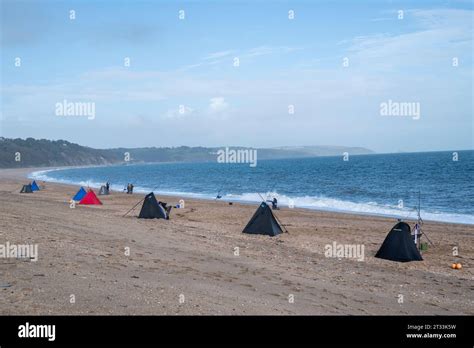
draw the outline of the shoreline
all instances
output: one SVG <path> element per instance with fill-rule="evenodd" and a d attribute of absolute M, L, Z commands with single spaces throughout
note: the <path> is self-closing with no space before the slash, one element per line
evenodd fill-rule
<path fill-rule="evenodd" d="M 408 214 L 404 216 L 393 214 L 388 214 L 372 212 L 362 212 L 332 208 L 309 207 L 301 206 L 291 209 L 301 209 L 309 211 L 323 212 L 341 214 L 346 214 L 360 216 L 376 217 L 394 219 L 399 219 L 412 222 L 416 221 L 416 217 L 409 216 L 415 214 L 415 212 L 403 212 Z M 112 164 L 110 165 L 102 165 L 58 167 L 20 168 L 16 169 L 5 169 L 8 170 L 16 170 L 23 171 L 25 178 L 33 179 L 57 184 L 75 186 L 81 186 L 81 184 L 51 180 L 44 180 L 33 177 L 30 175 L 39 172 L 44 172 L 60 170 L 87 168 L 94 168 L 114 166 L 119 166 L 116 164 Z M 205 194 L 193 193 L 178 193 L 174 194 L 167 192 L 163 192 L 153 191 L 159 195 L 174 198 L 178 197 L 187 199 L 207 201 L 215 201 L 215 199 L 211 197 L 204 197 Z M 454 221 L 444 221 L 427 218 L 423 218 L 423 221 L 434 223 L 474 226 L 474 223 Z M 235 204 L 254 205 L 260 202 L 258 201 L 250 201 L 238 199 L 234 200 L 230 198 L 223 197 L 220 201 L 228 203 L 231 202 Z M 136 194 L 146 195 L 149 191 L 138 190 Z M 110 191 L 117 192 L 123 192 L 123 190 L 114 189 L 111 187 Z M 93 185 L 92 188 L 97 189 L 101 187 L 97 185 Z M 288 208 L 288 205 L 280 205 L 284 208 Z M 444 213 L 449 215 L 454 213 Z M 149 164 L 156 164 L 154 163 L 146 163 Z"/>

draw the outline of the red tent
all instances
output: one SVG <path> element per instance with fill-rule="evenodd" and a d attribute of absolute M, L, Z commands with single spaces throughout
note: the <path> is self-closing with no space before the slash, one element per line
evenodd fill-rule
<path fill-rule="evenodd" d="M 80 200 L 79 204 L 94 205 L 101 205 L 102 203 L 98 198 L 95 193 L 91 190 L 89 190 L 87 194 Z"/>

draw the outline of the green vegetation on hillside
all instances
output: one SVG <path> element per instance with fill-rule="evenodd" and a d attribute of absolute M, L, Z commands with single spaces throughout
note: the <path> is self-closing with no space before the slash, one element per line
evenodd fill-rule
<path fill-rule="evenodd" d="M 217 151 L 224 148 L 190 147 L 185 146 L 157 148 L 156 147 L 134 148 L 95 149 L 61 140 L 54 141 L 42 139 L 38 140 L 32 138 L 22 139 L 9 139 L 0 137 L 0 168 L 69 166 L 82 165 L 102 165 L 124 163 L 157 162 L 205 162 L 216 161 Z M 270 159 L 297 158 L 321 156 L 342 155 L 345 151 L 352 155 L 374 153 L 366 148 L 355 148 L 339 146 L 305 146 L 301 147 L 258 148 L 258 160 Z M 231 147 L 235 149 L 243 149 L 243 147 Z M 124 160 L 129 153 L 129 161 Z"/>

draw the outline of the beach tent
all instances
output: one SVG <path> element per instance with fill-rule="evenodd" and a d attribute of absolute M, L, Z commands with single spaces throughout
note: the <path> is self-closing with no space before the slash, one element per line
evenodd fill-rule
<path fill-rule="evenodd" d="M 33 181 L 31 184 L 31 187 L 32 191 L 38 191 L 40 190 L 36 182 L 37 181 Z"/>
<path fill-rule="evenodd" d="M 391 230 L 388 234 L 379 250 L 376 254 L 375 257 L 388 260 L 402 262 L 417 261 L 421 261 L 423 260 L 415 244 L 411 234 L 411 228 L 406 222 L 398 222 Z"/>
<path fill-rule="evenodd" d="M 155 219 L 153 218 L 161 219 L 159 218 L 168 219 L 168 215 L 164 207 L 157 201 L 155 196 L 153 192 L 152 192 L 145 196 L 141 210 L 138 217 L 138 218 Z"/>
<path fill-rule="evenodd" d="M 82 199 L 87 193 L 83 187 L 81 187 L 72 199 L 72 200 L 77 201 L 81 201 Z"/>
<path fill-rule="evenodd" d="M 106 186 L 103 185 L 103 187 L 102 185 L 99 191 L 99 195 L 109 195 L 109 191 Z"/>
<path fill-rule="evenodd" d="M 94 192 L 95 191 L 89 190 L 85 196 L 80 200 L 79 204 L 92 205 L 101 205 L 102 203 L 98 198 Z"/>
<path fill-rule="evenodd" d="M 277 221 L 270 208 L 265 202 L 262 202 L 244 229 L 242 233 L 257 234 L 262 234 L 266 235 L 275 236 L 282 233 L 282 229 Z"/>
<path fill-rule="evenodd" d="M 29 185 L 23 185 L 22 189 L 21 189 L 20 193 L 33 193 L 33 191 L 31 185 L 32 184 L 27 184 Z"/>

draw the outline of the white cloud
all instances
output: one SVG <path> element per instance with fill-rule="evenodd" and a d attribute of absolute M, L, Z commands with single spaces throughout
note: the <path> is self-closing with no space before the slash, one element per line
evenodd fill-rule
<path fill-rule="evenodd" d="M 203 58 L 205 60 L 212 60 L 228 56 L 234 52 L 231 50 L 227 50 L 223 51 L 220 51 L 208 54 L 208 55 Z"/>
<path fill-rule="evenodd" d="M 274 54 L 280 54 L 293 52 L 299 50 L 303 49 L 298 47 L 278 46 L 267 46 L 263 45 L 265 46 L 261 46 L 249 49 L 242 52 L 239 56 L 242 57 L 255 57 Z"/>
<path fill-rule="evenodd" d="M 407 67 L 425 68 L 429 65 L 436 67 L 449 66 L 452 57 L 456 56 L 461 52 L 469 52 L 472 46 L 472 11 L 462 10 L 433 9 L 435 10 L 406 10 L 405 20 L 400 20 L 400 24 L 413 18 L 419 29 L 411 32 L 395 35 L 384 33 L 354 37 L 347 50 L 348 57 L 354 62 L 358 63 L 362 66 L 391 70 L 395 67 Z"/>
<path fill-rule="evenodd" d="M 210 99 L 209 109 L 210 113 L 221 113 L 227 110 L 229 105 L 228 104 L 223 97 L 215 97 Z"/>
<path fill-rule="evenodd" d="M 384 33 L 349 38 L 338 42 L 337 53 L 331 52 L 325 57 L 313 56 L 307 63 L 270 75 L 257 73 L 247 78 L 237 74 L 206 74 L 204 69 L 197 74 L 184 70 L 221 64 L 230 66 L 233 55 L 249 60 L 292 52 L 298 48 L 282 46 L 260 46 L 244 50 L 230 50 L 214 52 L 200 58 L 182 70 L 178 69 L 166 71 L 125 69 L 118 67 L 89 72 L 45 85 L 3 85 L 2 92 L 4 99 L 4 114 L 10 134 L 23 136 L 25 127 L 42 130 L 45 137 L 58 137 L 69 131 L 62 119 L 52 117 L 54 103 L 63 99 L 74 100 L 97 101 L 100 116 L 95 122 L 106 122 L 120 132 L 127 121 L 145 133 L 163 129 L 162 124 L 180 122 L 179 127 L 169 128 L 160 140 L 180 145 L 174 138 L 183 136 L 196 144 L 207 144 L 210 128 L 216 143 L 236 134 L 244 134 L 246 129 L 261 129 L 261 134 L 249 134 L 241 141 L 249 143 L 277 139 L 279 145 L 297 140 L 309 144 L 315 139 L 321 142 L 330 142 L 338 136 L 346 136 L 353 144 L 390 150 L 390 143 L 364 137 L 369 131 L 385 138 L 391 131 L 386 122 L 377 117 L 378 105 L 389 97 L 395 100 L 421 101 L 427 117 L 416 124 L 397 125 L 400 134 L 407 134 L 401 141 L 414 138 L 417 125 L 425 127 L 422 139 L 427 144 L 423 148 L 437 148 L 440 137 L 436 135 L 446 130 L 454 134 L 462 127 L 465 134 L 445 142 L 447 148 L 465 147 L 467 141 L 471 142 L 472 136 L 467 135 L 465 129 L 471 125 L 472 108 L 468 94 L 472 89 L 472 40 L 471 11 L 431 10 L 406 10 L 404 21 L 413 20 L 413 31 L 400 34 Z M 340 52 L 345 46 L 351 67 L 342 69 Z M 461 66 L 453 70 L 450 64 L 453 55 L 459 55 Z M 263 131 L 270 120 L 275 126 L 275 133 L 270 136 Z M 141 131 L 127 141 L 145 141 Z M 288 104 L 296 105 L 296 114 L 288 117 Z M 108 140 L 114 140 L 114 133 L 109 131 Z M 21 115 L 26 121 L 17 120 L 15 115 Z M 79 133 L 72 127 L 71 137 Z M 457 116 L 459 127 L 452 121 Z M 455 113 L 451 111 L 453 104 L 457 107 Z M 470 69 L 468 76 L 463 69 Z M 186 105 L 179 110 L 179 103 Z M 307 70 L 313 66 L 318 69 Z"/>
<path fill-rule="evenodd" d="M 230 64 L 230 60 L 233 56 L 248 59 L 268 55 L 277 54 L 279 55 L 292 52 L 303 49 L 304 48 L 299 47 L 279 46 L 273 46 L 261 45 L 263 46 L 254 47 L 249 49 L 235 50 L 226 50 L 209 53 L 209 54 L 203 57 L 196 63 L 186 65 L 177 69 L 177 71 L 183 72 L 189 70 L 205 66 L 209 66 L 216 65 L 222 63 Z"/>

